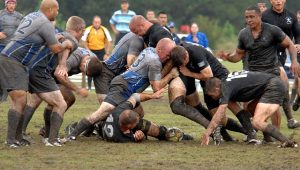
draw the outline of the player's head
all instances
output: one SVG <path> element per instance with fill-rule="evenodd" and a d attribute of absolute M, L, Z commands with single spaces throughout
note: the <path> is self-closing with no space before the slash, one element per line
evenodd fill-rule
<path fill-rule="evenodd" d="M 122 130 L 126 131 L 127 130 L 133 129 L 135 126 L 136 128 L 136 126 L 139 121 L 139 116 L 135 111 L 131 110 L 125 110 L 120 114 L 119 119 L 119 124 Z"/>
<path fill-rule="evenodd" d="M 170 57 L 175 67 L 176 65 L 176 67 L 185 66 L 189 61 L 189 55 L 185 48 L 181 46 L 175 46 L 177 47 L 173 48 L 170 54 Z"/>
<path fill-rule="evenodd" d="M 191 29 L 190 27 L 191 31 L 192 34 L 197 34 L 197 33 L 199 30 L 198 24 L 195 22 L 194 21 L 191 25 Z"/>
<path fill-rule="evenodd" d="M 71 16 L 68 20 L 66 24 L 66 31 L 70 32 L 78 41 L 80 40 L 84 33 L 85 26 L 85 22 L 81 17 L 75 16 Z"/>
<path fill-rule="evenodd" d="M 135 15 L 137 16 L 133 16 L 130 22 L 129 27 L 131 31 L 132 32 L 137 35 L 141 36 L 145 35 L 147 31 L 149 26 L 146 25 L 152 25 L 152 23 L 151 23 L 142 16 L 140 15 Z"/>
<path fill-rule="evenodd" d="M 212 97 L 213 99 L 218 100 L 220 98 L 221 94 L 221 80 L 215 77 L 213 77 L 206 80 L 205 88 L 206 94 Z"/>
<path fill-rule="evenodd" d="M 14 12 L 16 8 L 17 0 L 5 0 L 5 9 L 9 12 Z"/>
<path fill-rule="evenodd" d="M 257 5 L 258 9 L 259 8 L 262 14 L 265 10 L 267 10 L 266 4 L 264 0 L 258 0 Z"/>
<path fill-rule="evenodd" d="M 57 1 L 55 0 L 43 0 L 41 3 L 40 7 L 40 11 L 51 21 L 54 21 L 57 15 L 58 15 L 59 5 Z"/>
<path fill-rule="evenodd" d="M 286 1 L 287 0 L 269 0 L 272 6 L 272 9 L 277 12 L 282 12 L 284 8 Z"/>
<path fill-rule="evenodd" d="M 92 24 L 95 29 L 99 29 L 102 23 L 100 16 L 96 16 L 98 15 L 94 16 Z"/>
<path fill-rule="evenodd" d="M 156 47 L 157 51 L 157 55 L 158 54 L 161 61 L 163 63 L 169 59 L 170 57 L 171 50 L 176 46 L 175 42 L 172 40 L 168 38 L 164 38 L 162 39 L 158 42 Z"/>
<path fill-rule="evenodd" d="M 147 9 L 146 16 L 147 20 L 150 20 L 155 19 L 155 12 L 153 10 L 149 9 L 148 11 Z"/>
<path fill-rule="evenodd" d="M 86 58 L 83 58 L 81 63 L 80 70 L 88 76 L 92 77 L 100 75 L 102 71 L 102 62 L 96 57 L 87 56 Z"/>
<path fill-rule="evenodd" d="M 163 26 L 167 26 L 168 18 L 167 13 L 163 11 L 160 11 L 158 14 L 158 19 L 161 25 Z"/>
<path fill-rule="evenodd" d="M 127 0 L 121 0 L 121 10 L 124 11 L 128 11 L 129 7 L 129 4 Z"/>
<path fill-rule="evenodd" d="M 256 6 L 252 6 L 248 7 L 245 11 L 245 19 L 246 23 L 250 28 L 254 28 L 260 25 L 261 25 L 261 14 L 260 9 Z"/>

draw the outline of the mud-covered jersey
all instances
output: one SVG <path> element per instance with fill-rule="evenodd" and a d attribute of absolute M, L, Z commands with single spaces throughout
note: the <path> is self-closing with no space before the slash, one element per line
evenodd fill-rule
<path fill-rule="evenodd" d="M 226 78 L 229 72 L 218 60 L 216 57 L 215 57 L 208 51 L 204 48 L 202 46 L 188 43 L 183 42 L 179 44 L 179 45 L 185 48 L 187 51 L 189 55 L 189 61 L 187 65 L 186 66 L 189 70 L 196 73 L 200 73 L 201 71 L 202 70 L 207 67 L 210 66 L 213 73 L 213 76 L 219 78 L 219 79 L 223 79 Z"/>
<path fill-rule="evenodd" d="M 7 10 L 0 10 L 0 32 L 4 32 L 4 33 L 6 36 L 6 38 L 0 40 L 0 44 L 7 44 L 11 39 L 13 35 L 18 27 L 20 23 L 23 18 L 23 17 L 20 13 L 16 11 L 12 12 L 8 12 Z"/>
<path fill-rule="evenodd" d="M 33 12 L 24 17 L 13 36 L 11 40 L 6 46 L 1 53 L 5 56 L 15 59 L 27 67 L 33 58 L 39 51 L 41 47 L 45 45 L 47 46 L 52 45 L 58 43 L 58 42 L 55 36 L 55 31 L 54 27 L 50 21 L 46 17 L 43 13 L 39 12 Z"/>
<path fill-rule="evenodd" d="M 173 40 L 173 38 L 170 32 L 162 26 L 158 24 L 153 24 L 146 33 L 143 37 L 145 44 L 149 47 L 154 47 L 154 49 L 159 41 L 160 40 L 164 38 L 168 38 L 172 40 Z"/>
<path fill-rule="evenodd" d="M 121 74 L 122 78 L 128 82 L 128 89 L 132 94 L 137 92 L 141 92 L 145 90 L 150 84 L 150 81 L 157 81 L 161 80 L 161 74 L 162 64 L 158 55 L 155 48 L 149 47 L 148 47 L 141 52 L 138 57 L 135 61 L 126 72 L 125 72 Z"/>
<path fill-rule="evenodd" d="M 42 76 L 43 74 L 47 77 L 49 77 L 56 67 L 58 63 L 58 54 L 54 54 L 48 47 L 43 47 L 45 48 L 41 49 L 33 61 L 30 66 L 30 69 L 34 69 L 35 71 L 39 71 L 41 74 Z M 76 50 L 78 46 L 78 42 L 70 33 L 66 32 L 62 32 L 57 34 L 60 34 L 66 39 L 71 41 L 72 43 L 72 47 L 73 47 L 70 53 L 70 54 L 75 50 Z"/>
<path fill-rule="evenodd" d="M 248 55 L 248 67 L 250 71 L 267 72 L 265 71 L 271 70 L 277 67 L 278 63 L 277 49 L 277 45 L 281 43 L 284 39 L 286 35 L 279 27 L 265 23 L 262 23 L 262 31 L 261 31 L 259 36 L 255 39 L 254 38 L 249 27 L 250 26 L 248 26 L 240 31 L 238 41 L 238 47 L 236 48 L 246 51 Z"/>
<path fill-rule="evenodd" d="M 119 123 L 119 117 L 121 113 L 125 110 L 131 110 L 133 109 L 133 105 L 130 102 L 126 101 L 116 107 L 107 118 L 105 122 L 102 126 L 103 138 L 109 141 L 116 142 L 134 142 L 135 140 L 132 130 L 130 133 L 125 134 L 121 131 Z"/>
<path fill-rule="evenodd" d="M 89 50 L 86 49 L 81 47 L 78 47 L 69 57 L 67 60 L 67 63 L 66 63 L 68 71 L 68 75 L 71 76 L 75 74 L 81 73 L 80 69 L 80 65 L 83 57 L 86 56 L 97 57 L 96 54 L 95 54 Z"/>
<path fill-rule="evenodd" d="M 111 56 L 106 60 L 104 62 L 109 69 L 116 75 L 118 75 L 122 73 L 126 70 L 127 60 L 127 56 L 128 54 L 138 56 L 141 51 L 142 51 L 144 47 L 144 43 L 143 39 L 139 36 L 131 32 L 129 32 L 119 41 L 112 52 Z"/>
<path fill-rule="evenodd" d="M 227 78 L 228 79 L 222 80 L 221 93 L 221 98 L 219 99 L 219 103 L 222 104 L 227 104 L 230 102 L 228 101 L 246 102 L 257 98 L 261 96 L 264 92 L 264 90 L 266 86 L 270 79 L 274 77 L 272 74 L 262 73 L 258 72 L 240 71 L 238 72 L 234 72 L 229 74 Z"/>

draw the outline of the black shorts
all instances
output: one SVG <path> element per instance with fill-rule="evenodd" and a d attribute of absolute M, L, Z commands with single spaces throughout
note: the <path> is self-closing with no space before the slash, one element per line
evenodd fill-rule
<path fill-rule="evenodd" d="M 29 92 L 32 93 L 43 93 L 55 91 L 59 90 L 59 88 L 55 80 L 51 75 L 46 73 L 42 70 L 36 69 L 32 69 L 31 71 L 30 69 L 29 80 Z"/>
<path fill-rule="evenodd" d="M 279 104 L 280 106 L 283 102 L 284 98 L 285 97 L 287 92 L 286 89 L 286 88 L 282 81 L 277 77 L 273 77 L 275 78 L 271 78 L 266 86 L 265 90 L 264 88 L 264 93 L 261 97 L 259 101 L 259 103 L 260 103 Z"/>
<path fill-rule="evenodd" d="M 103 64 L 103 68 L 101 74 L 97 76 L 93 77 L 95 88 L 97 94 L 107 94 L 109 91 L 110 84 L 112 80 L 115 76 L 115 74 L 110 70 L 109 70 L 105 64 Z"/>
<path fill-rule="evenodd" d="M 27 67 L 23 65 L 19 62 L 13 59 L 9 58 L 5 56 L 0 55 L 0 86 L 3 92 L 4 95 L 5 93 L 5 92 L 13 90 L 21 90 L 28 91 L 29 77 L 29 73 Z"/>
<path fill-rule="evenodd" d="M 183 83 L 184 83 L 186 90 L 186 96 L 193 94 L 196 90 L 195 79 L 190 77 L 185 76 L 180 73 L 179 76 Z"/>
<path fill-rule="evenodd" d="M 109 88 L 109 91 L 104 101 L 105 102 L 109 103 L 115 106 L 116 106 L 125 101 L 130 97 L 133 93 L 128 90 L 128 85 L 127 81 L 124 80 L 122 76 L 118 75 L 120 76 L 115 77 L 112 81 Z"/>

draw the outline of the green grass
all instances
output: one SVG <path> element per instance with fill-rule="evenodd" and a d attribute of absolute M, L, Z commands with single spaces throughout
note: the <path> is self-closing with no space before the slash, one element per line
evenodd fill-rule
<path fill-rule="evenodd" d="M 289 149 L 291 148 L 284 149 L 275 147 L 280 143 L 261 146 L 257 146 L 247 145 L 242 142 L 243 135 L 237 133 L 229 132 L 241 142 L 228 142 L 218 146 L 211 145 L 205 146 L 200 145 L 200 137 L 204 129 L 197 124 L 183 117 L 172 114 L 166 96 L 163 99 L 150 101 L 143 103 L 144 109 L 146 114 L 145 118 L 159 124 L 169 127 L 177 126 L 195 137 L 194 141 L 183 142 L 175 143 L 158 141 L 152 138 L 141 143 L 129 143 L 125 144 L 111 143 L 99 140 L 94 137 L 88 138 L 81 137 L 76 141 L 72 143 L 68 143 L 61 147 L 50 148 L 43 145 L 38 134 L 39 129 L 43 126 L 43 120 L 42 115 L 44 104 L 37 110 L 29 126 L 28 131 L 33 138 L 34 144 L 29 147 L 24 147 L 17 149 L 8 149 L 4 144 L 7 126 L 7 111 L 9 107 L 9 102 L 1 103 L 0 108 L 0 169 L 109 169 L 195 169 L 296 169 L 300 169 L 300 148 Z M 60 135 L 64 136 L 63 129 L 67 124 L 73 121 L 78 121 L 85 116 L 98 108 L 98 104 L 94 93 L 90 93 L 90 96 L 86 100 L 79 97 L 73 107 L 66 112 L 64 121 Z M 288 130 L 286 124 L 286 119 L 283 115 L 281 130 L 287 136 L 294 132 L 296 133 L 295 140 L 299 142 L 300 138 L 299 130 Z M 300 112 L 294 112 L 295 117 L 300 121 Z M 239 70 L 239 66 L 235 65 L 230 70 Z M 233 117 L 231 113 L 226 114 Z"/>

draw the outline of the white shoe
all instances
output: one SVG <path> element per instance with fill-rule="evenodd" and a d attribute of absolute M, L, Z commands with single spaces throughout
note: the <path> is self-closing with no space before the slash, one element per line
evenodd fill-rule
<path fill-rule="evenodd" d="M 62 145 L 59 141 L 49 142 L 48 139 L 45 141 L 45 146 L 56 147 L 54 146 L 58 147 L 61 147 Z"/>

